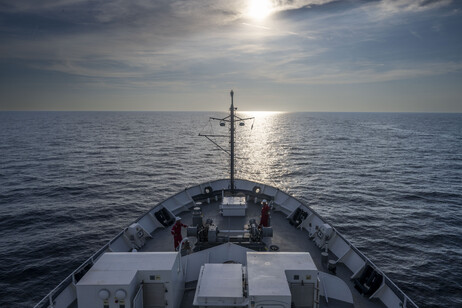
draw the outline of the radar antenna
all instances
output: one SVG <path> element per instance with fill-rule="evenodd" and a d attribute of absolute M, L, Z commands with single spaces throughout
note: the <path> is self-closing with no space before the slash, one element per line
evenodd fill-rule
<path fill-rule="evenodd" d="M 255 117 L 241 118 L 235 114 L 237 107 L 234 107 L 233 99 L 234 95 L 234 91 L 232 89 L 230 93 L 231 99 L 230 114 L 224 118 L 220 118 L 210 117 L 210 121 L 211 120 L 219 121 L 220 126 L 225 126 L 226 122 L 230 123 L 230 132 L 229 136 L 230 140 L 230 149 L 229 151 L 225 149 L 216 142 L 210 138 L 213 137 L 228 137 L 228 135 L 206 134 L 199 133 L 199 136 L 205 137 L 213 143 L 220 149 L 230 155 L 230 185 L 231 193 L 234 194 L 235 192 L 235 183 L 234 185 L 235 170 L 235 123 L 240 122 L 239 126 L 244 126 L 244 122 L 248 120 L 254 120 Z M 251 127 L 253 129 L 253 123 Z"/>

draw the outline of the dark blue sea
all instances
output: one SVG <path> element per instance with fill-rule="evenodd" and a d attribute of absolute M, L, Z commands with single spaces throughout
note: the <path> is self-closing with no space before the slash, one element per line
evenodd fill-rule
<path fill-rule="evenodd" d="M 242 116 L 256 116 L 253 130 L 250 123 L 238 130 L 237 177 L 270 184 L 288 192 L 303 200 L 328 220 L 378 266 L 421 307 L 462 307 L 462 114 L 361 113 L 248 113 Z M 167 197 L 183 189 L 206 181 L 228 177 L 228 162 L 226 154 L 198 134 L 202 131 L 224 132 L 217 123 L 209 123 L 209 116 L 225 116 L 219 113 L 183 112 L 0 112 L 0 307 L 31 307 L 92 254 L 140 215 Z M 216 140 L 226 146 L 226 140 Z"/>

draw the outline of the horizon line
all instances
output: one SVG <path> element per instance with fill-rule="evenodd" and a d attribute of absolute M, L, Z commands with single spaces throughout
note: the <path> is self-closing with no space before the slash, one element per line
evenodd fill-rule
<path fill-rule="evenodd" d="M 462 111 L 276 111 L 272 110 L 268 111 L 262 110 L 242 110 L 238 111 L 238 113 L 242 112 L 243 113 L 288 113 L 286 114 L 295 113 L 399 113 L 438 114 L 462 114 Z M 116 112 L 127 113 L 134 112 L 132 113 L 143 112 L 194 112 L 200 113 L 213 112 L 226 113 L 226 110 L 0 110 L 0 112 L 66 112 Z"/>

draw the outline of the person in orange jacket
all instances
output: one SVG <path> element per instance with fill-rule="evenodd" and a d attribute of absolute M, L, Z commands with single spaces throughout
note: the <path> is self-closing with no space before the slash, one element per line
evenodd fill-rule
<path fill-rule="evenodd" d="M 259 226 L 268 227 L 269 225 L 269 214 L 270 208 L 267 202 L 268 201 L 264 199 L 262 202 L 261 217 L 260 223 Z"/>
<path fill-rule="evenodd" d="M 182 227 L 186 228 L 188 226 L 186 225 L 181 223 L 181 217 L 176 217 L 176 221 L 171 230 L 172 235 L 174 236 L 174 244 L 175 250 L 177 250 L 179 245 L 181 242 L 183 238 L 182 239 L 181 229 Z"/>

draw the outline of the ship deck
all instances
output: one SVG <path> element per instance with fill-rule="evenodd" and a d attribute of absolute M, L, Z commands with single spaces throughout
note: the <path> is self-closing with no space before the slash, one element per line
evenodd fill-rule
<path fill-rule="evenodd" d="M 285 214 L 277 211 L 271 211 L 271 225 L 273 229 L 273 236 L 269 244 L 278 246 L 280 252 L 309 252 L 318 270 L 328 273 L 327 267 L 321 263 L 321 249 L 310 239 L 306 230 L 300 229 L 290 224 Z M 227 230 L 237 230 L 241 229 L 253 218 L 259 221 L 261 205 L 249 201 L 245 217 L 223 217 L 219 211 L 219 207 L 220 201 L 214 201 L 209 204 L 207 202 L 200 205 L 204 219 L 211 218 L 220 229 Z M 336 276 L 342 279 L 348 286 L 351 291 L 354 303 L 353 307 L 364 308 L 375 308 L 386 307 L 380 300 L 371 300 L 363 296 L 356 290 L 350 277 L 354 274 L 343 264 L 339 263 L 336 270 Z M 161 229 L 157 229 L 151 234 L 152 238 L 138 251 L 145 252 L 151 252 L 174 251 L 173 237 L 170 233 L 171 227 Z M 195 282 L 187 283 L 181 307 L 193 307 L 193 301 L 195 290 Z M 337 308 L 352 307 L 352 305 L 330 299 L 326 300 L 325 296 L 321 296 L 320 306 Z M 185 211 L 180 214 L 183 224 L 190 225 L 192 221 L 192 211 Z M 337 259 L 331 253 L 329 259 Z M 183 236 L 185 236 L 186 231 L 183 231 Z"/>
<path fill-rule="evenodd" d="M 199 270 L 207 264 L 240 263 L 243 267 L 243 275 L 249 271 L 248 256 L 274 256 L 287 259 L 289 255 L 303 255 L 312 263 L 299 269 L 303 271 L 316 267 L 317 280 L 310 275 L 304 276 L 314 288 L 316 297 L 314 303 L 320 307 L 342 308 L 347 307 L 371 308 L 386 307 L 407 307 L 417 308 L 416 304 L 393 283 L 378 267 L 317 213 L 302 202 L 275 187 L 245 180 L 236 180 L 235 185 L 237 194 L 247 198 L 247 208 L 244 216 L 223 217 L 220 210 L 224 195 L 230 195 L 228 180 L 217 180 L 188 188 L 159 203 L 118 234 L 73 272 L 35 306 L 37 308 L 47 308 L 51 302 L 55 308 L 90 307 L 86 304 L 77 301 L 87 299 L 83 295 L 78 299 L 77 288 L 83 289 L 82 277 L 95 274 L 93 267 L 109 253 L 119 253 L 121 258 L 139 258 L 129 252 L 136 248 L 140 252 L 174 252 L 174 241 L 171 231 L 172 226 L 164 227 L 167 221 L 171 221 L 177 216 L 182 217 L 183 224 L 192 226 L 193 210 L 198 205 L 201 209 L 203 222 L 210 218 L 218 228 L 218 240 L 215 240 L 215 227 L 206 226 L 209 237 L 200 242 L 201 250 L 194 253 L 194 249 L 182 258 L 178 254 L 178 272 L 181 264 L 183 271 L 175 282 L 184 281 L 173 289 L 175 293 L 164 291 L 173 303 L 183 293 L 182 300 L 175 303 L 175 307 L 193 307 L 196 290 L 201 291 Z M 266 229 L 249 231 L 249 220 L 254 219 L 259 223 L 262 199 L 270 200 L 273 207 L 271 211 L 271 224 L 273 236 L 269 237 Z M 255 254 L 249 247 L 265 248 L 275 244 L 281 253 Z M 136 294 L 130 294 L 130 300 L 139 299 L 138 294 L 142 294 L 144 280 L 139 277 L 132 281 L 141 291 Z M 336 267 L 336 273 L 331 273 L 327 268 L 325 250 Z M 298 285 L 298 274 L 291 277 L 291 285 L 284 288 L 296 288 L 303 285 L 304 278 Z M 298 303 L 308 297 L 298 289 L 294 289 Z M 137 262 L 120 263 L 134 267 L 135 271 L 144 264 Z M 229 234 L 234 234 L 231 243 L 226 243 L 226 230 L 231 230 Z M 243 291 L 247 293 L 246 286 L 251 284 L 247 277 L 243 277 Z M 197 235 L 198 229 L 189 228 L 188 233 Z M 194 248 L 196 237 L 188 237 Z M 149 276 L 146 281 L 157 280 L 156 276 Z M 369 296 L 362 295 L 356 287 L 369 294 Z M 295 264 L 289 260 L 283 266 Z M 283 270 L 279 264 L 268 269 L 279 268 Z M 120 271 L 117 267 L 111 267 L 111 271 Z M 144 307 L 138 301 L 134 307 Z M 242 208 L 230 208 L 236 210 L 242 213 Z M 251 300 L 246 293 L 243 298 Z M 303 306 L 294 302 L 296 308 Z M 146 294 L 154 295 L 149 289 Z M 187 232 L 183 229 L 184 238 Z M 239 244 L 239 240 L 247 243 Z M 199 216 L 195 216 L 196 223 Z M 283 272 L 279 277 L 287 274 Z"/>

